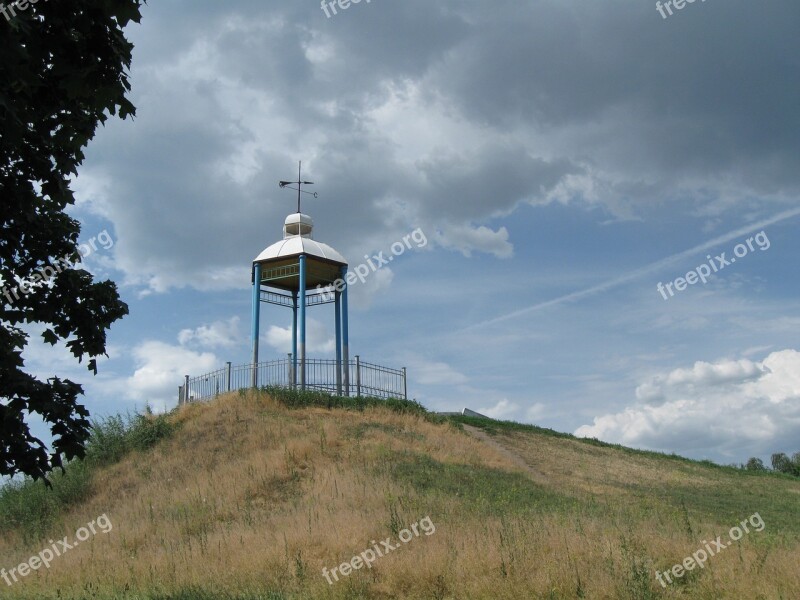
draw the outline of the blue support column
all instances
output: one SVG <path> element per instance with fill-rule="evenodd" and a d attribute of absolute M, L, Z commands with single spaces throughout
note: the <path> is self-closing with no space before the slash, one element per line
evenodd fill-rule
<path fill-rule="evenodd" d="M 299 334 L 300 340 L 299 344 L 300 362 L 300 381 L 301 389 L 304 390 L 306 386 L 306 256 L 301 254 L 299 258 L 299 321 Z"/>
<path fill-rule="evenodd" d="M 341 301 L 341 292 L 335 290 L 335 337 L 336 359 L 336 383 L 337 395 L 342 396 L 342 342 Z"/>
<path fill-rule="evenodd" d="M 259 344 L 260 322 L 260 309 L 261 271 L 261 264 L 255 263 L 253 270 L 252 305 L 251 330 L 252 352 L 252 366 L 251 387 L 255 388 L 258 387 L 258 373 L 257 369 Z"/>
<path fill-rule="evenodd" d="M 350 396 L 349 375 L 349 337 L 348 314 L 348 286 L 346 282 L 347 271 L 347 267 L 343 266 L 341 272 L 341 277 L 345 283 L 342 293 L 342 340 L 344 391 L 345 396 Z"/>
<path fill-rule="evenodd" d="M 297 382 L 297 375 L 298 337 L 298 291 L 292 291 L 293 303 L 293 313 L 292 336 L 292 377 L 290 382 L 292 389 L 296 388 Z"/>

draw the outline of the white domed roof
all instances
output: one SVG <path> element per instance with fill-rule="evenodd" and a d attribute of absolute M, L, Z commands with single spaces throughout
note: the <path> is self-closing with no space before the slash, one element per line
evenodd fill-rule
<path fill-rule="evenodd" d="M 263 251 L 255 258 L 253 262 L 263 262 L 281 258 L 286 258 L 303 254 L 317 257 L 346 266 L 347 262 L 343 256 L 327 244 L 315 241 L 312 237 L 313 229 L 313 222 L 310 216 L 300 213 L 293 213 L 286 218 L 284 226 L 284 239 L 271 245 Z"/>
<path fill-rule="evenodd" d="M 305 254 L 325 259 L 345 265 L 348 263 L 342 255 L 326 244 L 304 237 L 298 236 L 294 236 L 271 245 L 255 258 L 253 262 L 263 262 L 272 259 L 295 256 Z"/>

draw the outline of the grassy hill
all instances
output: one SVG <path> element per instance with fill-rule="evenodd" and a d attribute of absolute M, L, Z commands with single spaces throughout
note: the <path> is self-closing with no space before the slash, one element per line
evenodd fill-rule
<path fill-rule="evenodd" d="M 55 545 L 62 554 L 8 585 L 0 578 L 0 598 L 38 599 L 117 598 L 165 599 L 443 599 L 601 598 L 800 599 L 800 481 L 783 476 L 754 473 L 583 440 L 535 427 L 462 418 L 439 420 L 412 404 L 339 408 L 303 406 L 303 398 L 247 393 L 182 408 L 166 418 L 167 428 L 130 451 L 87 467 L 77 466 L 48 493 L 41 489 L 7 490 L 0 497 L 0 568 L 10 569 Z M 702 549 L 708 556 L 703 565 L 678 576 L 670 569 Z M 57 545 L 63 537 L 85 539 L 69 550 Z M 730 541 L 731 527 L 749 528 L 738 541 Z M 51 506 L 44 520 L 30 503 Z M 670 583 L 659 584 L 655 571 L 670 573 Z M 57 503 L 46 494 L 60 494 L 67 499 Z"/>

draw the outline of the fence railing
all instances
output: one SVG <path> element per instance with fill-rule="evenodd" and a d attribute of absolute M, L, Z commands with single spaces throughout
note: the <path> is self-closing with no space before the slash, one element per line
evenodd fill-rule
<path fill-rule="evenodd" d="M 384 398 L 407 398 L 407 368 L 394 369 L 362 361 L 358 355 L 342 368 L 348 370 L 349 378 L 337 378 L 337 361 L 333 359 L 305 359 L 305 388 L 333 394 L 341 393 L 346 396 L 368 396 Z M 286 359 L 234 366 L 229 362 L 222 368 L 206 374 L 192 378 L 187 375 L 183 385 L 178 387 L 178 404 L 210 399 L 227 392 L 251 388 L 255 379 L 258 387 L 277 386 L 300 389 L 299 377 L 293 377 L 293 361 L 290 354 Z"/>

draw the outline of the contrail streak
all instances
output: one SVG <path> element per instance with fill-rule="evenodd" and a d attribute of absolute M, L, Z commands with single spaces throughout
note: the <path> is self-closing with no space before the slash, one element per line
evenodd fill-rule
<path fill-rule="evenodd" d="M 491 325 L 528 314 L 542 309 L 572 301 L 606 291 L 623 284 L 660 270 L 665 267 L 740 237 L 754 231 L 785 220 L 800 214 L 800 207 L 782 212 L 770 218 L 747 225 L 692 248 L 652 263 L 621 276 L 579 291 L 574 292 L 471 325 L 460 330 L 464 332 Z"/>

